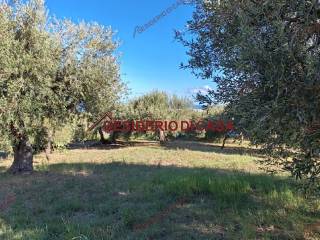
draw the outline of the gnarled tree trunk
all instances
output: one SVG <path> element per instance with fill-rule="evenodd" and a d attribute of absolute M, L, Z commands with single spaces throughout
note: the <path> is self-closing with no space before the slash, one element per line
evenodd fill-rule
<path fill-rule="evenodd" d="M 102 144 L 106 144 L 109 142 L 105 139 L 102 127 L 99 127 L 98 130 L 98 132 L 100 136 L 100 141 Z"/>
<path fill-rule="evenodd" d="M 29 143 L 27 138 L 20 138 L 13 148 L 14 152 L 14 159 L 13 163 L 8 171 L 9 172 L 14 174 L 19 173 L 33 172 L 33 151 L 30 143 Z"/>

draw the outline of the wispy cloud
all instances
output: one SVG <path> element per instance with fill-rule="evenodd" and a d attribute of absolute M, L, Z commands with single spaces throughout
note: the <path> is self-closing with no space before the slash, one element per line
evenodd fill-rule
<path fill-rule="evenodd" d="M 204 94 L 208 93 L 208 91 L 214 90 L 208 85 L 206 85 L 202 87 L 194 88 L 190 89 L 190 93 L 194 95 L 198 93 Z"/>

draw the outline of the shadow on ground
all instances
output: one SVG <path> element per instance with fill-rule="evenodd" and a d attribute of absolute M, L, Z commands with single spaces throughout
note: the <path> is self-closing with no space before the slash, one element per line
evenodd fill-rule
<path fill-rule="evenodd" d="M 125 164 L 115 162 L 107 164 L 60 164 L 50 165 L 46 172 L 37 172 L 28 176 L 12 176 L 4 173 L 0 174 L 0 201 L 10 194 L 15 196 L 15 200 L 0 212 L 0 239 L 11 239 L 156 239 L 302 239 L 305 224 L 312 223 L 320 218 L 319 208 L 316 212 L 312 204 L 302 199 L 291 180 L 263 175 L 251 175 L 239 172 L 231 172 L 224 170 L 200 169 Z M 184 204 L 175 204 L 182 200 Z"/>
<path fill-rule="evenodd" d="M 0 151 L 0 160 L 5 159 L 10 155 L 6 152 L 2 151 Z"/>
<path fill-rule="evenodd" d="M 129 147 L 144 146 L 160 146 L 160 143 L 157 141 L 117 141 L 117 143 L 111 144 L 104 144 L 98 141 L 87 141 L 83 142 L 80 142 L 72 143 L 67 146 L 67 148 L 71 150 L 80 149 L 99 149 L 103 150 L 114 149 Z"/>
<path fill-rule="evenodd" d="M 99 142 L 94 141 L 90 141 L 81 143 L 74 143 L 69 145 L 67 149 L 96 149 L 105 150 L 123 148 L 131 147 L 150 146 L 161 146 L 168 150 L 187 149 L 193 151 L 205 152 L 214 153 L 235 155 L 235 154 L 255 156 L 256 157 L 263 157 L 263 152 L 261 149 L 245 147 L 240 145 L 235 147 L 234 145 L 230 146 L 226 145 L 223 150 L 219 144 L 213 144 L 205 142 L 197 141 L 175 140 L 177 141 L 168 141 L 167 143 L 161 144 L 157 141 L 118 141 L 117 144 L 103 144 Z"/>
<path fill-rule="evenodd" d="M 210 144 L 205 142 L 195 141 L 174 141 L 163 145 L 165 148 L 170 149 L 176 150 L 177 149 L 187 149 L 193 151 L 209 152 L 223 154 L 229 154 L 233 155 L 237 154 L 244 155 L 248 155 L 253 156 L 260 157 L 264 156 L 262 150 L 254 148 L 245 147 L 240 145 L 236 146 L 230 146 L 226 145 L 222 150 L 221 145 L 217 144 Z"/>

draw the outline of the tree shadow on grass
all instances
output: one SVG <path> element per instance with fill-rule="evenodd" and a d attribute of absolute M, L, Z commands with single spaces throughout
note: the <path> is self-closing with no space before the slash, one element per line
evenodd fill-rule
<path fill-rule="evenodd" d="M 21 176 L 1 175 L 0 193 L 14 192 L 16 200 L 0 213 L 1 239 L 155 239 L 253 239 L 258 238 L 293 239 L 302 238 L 304 224 L 315 222 L 320 216 L 319 208 L 316 212 L 316 207 L 301 197 L 290 180 L 283 178 L 264 175 L 255 175 L 218 169 L 194 168 L 180 168 L 173 166 L 156 166 L 115 163 L 104 164 L 77 163 L 73 164 L 60 163 L 49 166 L 48 172 L 37 172 L 29 176 Z M 184 202 L 173 207 L 181 198 Z"/>
<path fill-rule="evenodd" d="M 234 155 L 237 154 L 244 155 L 248 155 L 258 157 L 264 157 L 263 152 L 261 149 L 245 147 L 240 145 L 238 146 L 230 146 L 226 145 L 223 149 L 218 144 L 214 144 L 214 145 L 209 143 L 198 141 L 182 141 L 178 140 L 180 141 L 175 141 L 169 142 L 163 145 L 166 149 L 174 150 L 181 149 L 187 149 L 193 151 L 207 152 L 211 153 L 226 154 Z"/>
<path fill-rule="evenodd" d="M 158 141 L 118 141 L 117 144 L 102 144 L 96 141 L 90 141 L 82 143 L 74 143 L 69 145 L 67 149 L 91 149 L 108 150 L 115 149 L 132 147 L 159 146 L 169 150 L 186 149 L 194 151 L 223 154 L 234 155 L 238 154 L 243 155 L 248 155 L 256 157 L 263 157 L 263 151 L 260 149 L 240 146 L 230 146 L 226 145 L 223 150 L 218 144 L 213 144 L 201 141 L 174 140 L 173 141 L 169 141 L 161 145 Z"/>
<path fill-rule="evenodd" d="M 71 150 L 80 149 L 98 149 L 103 150 L 116 149 L 128 147 L 150 146 L 160 146 L 160 143 L 157 141 L 120 141 L 120 140 L 116 142 L 118 143 L 108 144 L 104 144 L 98 141 L 97 141 L 75 142 L 68 145 L 67 148 Z"/>
<path fill-rule="evenodd" d="M 5 160 L 9 155 L 9 153 L 2 151 L 0 151 L 0 161 L 3 160 Z"/>

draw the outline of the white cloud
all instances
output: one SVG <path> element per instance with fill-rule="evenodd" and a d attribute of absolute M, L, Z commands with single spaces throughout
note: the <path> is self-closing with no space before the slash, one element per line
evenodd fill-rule
<path fill-rule="evenodd" d="M 205 86 L 191 89 L 190 92 L 193 94 L 195 94 L 199 93 L 204 94 L 209 93 L 207 92 L 213 90 L 210 86 L 206 85 Z"/>

